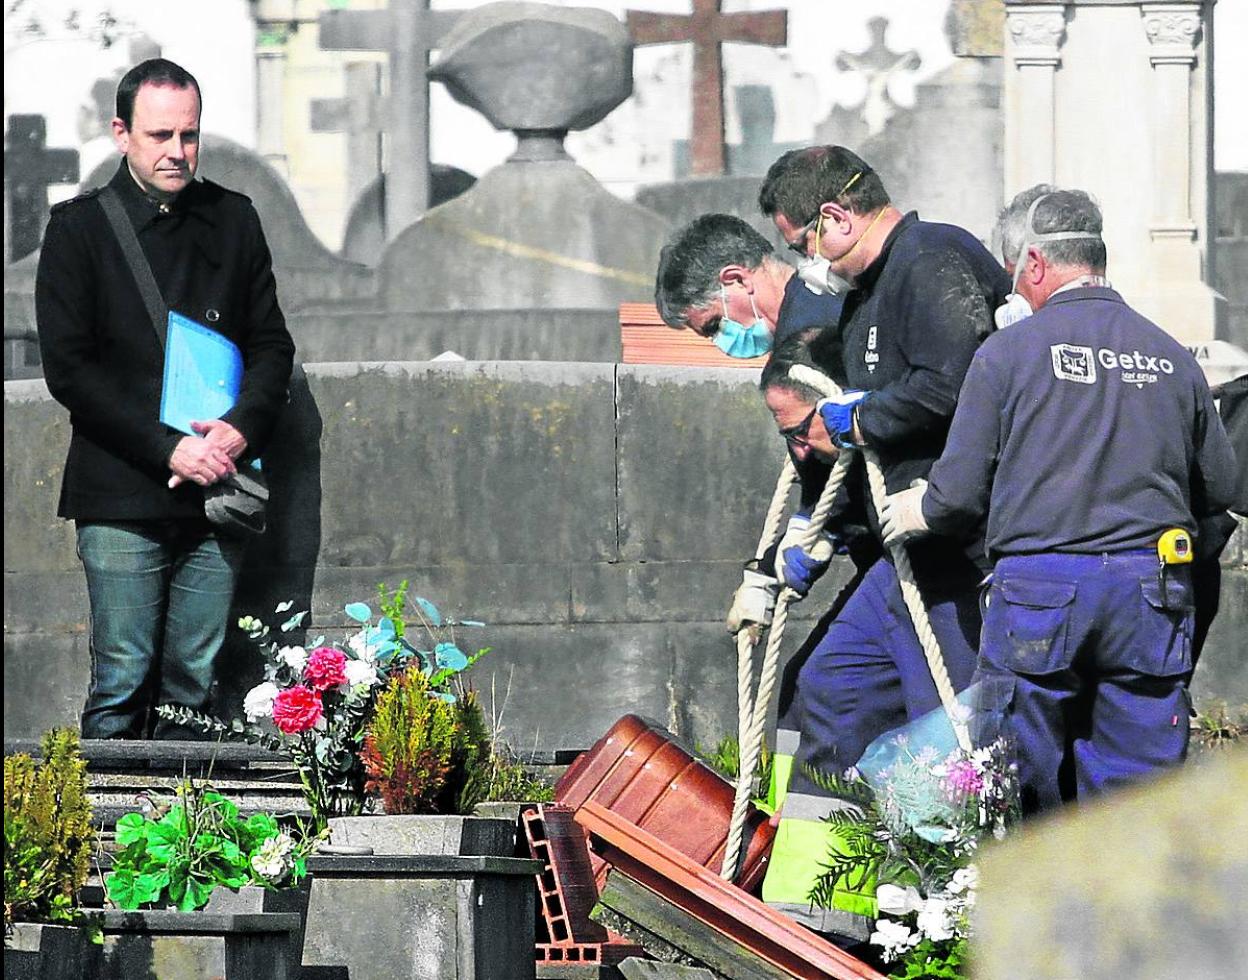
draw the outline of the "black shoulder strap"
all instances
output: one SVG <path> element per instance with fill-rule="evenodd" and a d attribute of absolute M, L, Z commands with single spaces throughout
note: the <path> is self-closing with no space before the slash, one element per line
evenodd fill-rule
<path fill-rule="evenodd" d="M 138 286 L 163 351 L 168 318 L 168 309 L 133 227 L 114 188 L 108 186 L 99 194 L 99 200 L 120 244 Z"/>

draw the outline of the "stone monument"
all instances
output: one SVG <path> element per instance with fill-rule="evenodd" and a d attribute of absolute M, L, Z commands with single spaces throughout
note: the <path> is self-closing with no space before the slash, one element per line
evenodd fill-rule
<path fill-rule="evenodd" d="M 622 23 L 602 10 L 507 2 L 488 4 L 460 16 L 429 76 L 445 84 L 456 100 L 483 113 L 496 128 L 515 131 L 519 146 L 508 161 L 483 175 L 469 191 L 427 213 L 389 245 L 380 266 L 382 304 L 390 309 L 456 310 L 461 309 L 606 308 L 652 295 L 654 267 L 669 226 L 661 216 L 612 196 L 566 154 L 563 143 L 568 130 L 592 127 L 630 94 L 632 85 L 632 46 Z"/>
<path fill-rule="evenodd" d="M 1215 338 L 1224 329 L 1225 303 L 1206 282 L 1212 251 L 1212 77 L 1211 0 L 1159 3 L 1136 0 L 1071 0 L 1043 3 L 1032 0 L 1006 0 L 1006 33 L 1004 54 L 1005 198 L 1041 181 L 1082 188 L 1095 195 L 1104 212 L 1110 278 L 1131 304 L 1186 343 Z"/>

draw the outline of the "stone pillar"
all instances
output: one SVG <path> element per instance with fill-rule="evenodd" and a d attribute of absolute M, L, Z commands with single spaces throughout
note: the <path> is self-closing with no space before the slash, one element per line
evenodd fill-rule
<path fill-rule="evenodd" d="M 1056 171 L 1055 148 L 1056 107 L 1055 74 L 1062 62 L 1061 46 L 1066 32 L 1066 17 L 1064 4 L 1030 4 L 1024 7 L 1012 7 L 1007 10 L 1005 55 L 1008 67 L 1005 125 L 1006 135 L 1005 162 L 1006 200 L 1019 190 L 1041 182 L 1052 182 Z"/>
<path fill-rule="evenodd" d="M 1153 161 L 1154 171 L 1150 232 L 1158 276 L 1168 280 L 1200 277 L 1200 253 L 1195 244 L 1198 228 L 1192 214 L 1192 148 L 1187 137 L 1191 132 L 1192 75 L 1196 59 L 1196 41 L 1201 29 L 1201 3 L 1144 3 L 1141 9 L 1144 30 L 1149 44 L 1148 59 L 1152 68 L 1151 111 L 1155 132 Z"/>
<path fill-rule="evenodd" d="M 1086 190 L 1097 199 L 1104 213 L 1110 279 L 1131 305 L 1189 345 L 1223 336 L 1226 303 L 1211 287 L 1212 83 L 1212 38 L 1209 30 L 1214 0 L 1065 0 L 1049 3 L 1032 0 L 1005 0 L 1005 199 L 1040 181 Z"/>

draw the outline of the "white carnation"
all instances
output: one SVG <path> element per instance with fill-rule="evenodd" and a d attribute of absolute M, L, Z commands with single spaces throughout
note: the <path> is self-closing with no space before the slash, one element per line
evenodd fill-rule
<path fill-rule="evenodd" d="M 290 668 L 297 674 L 301 674 L 307 662 L 308 656 L 306 650 L 300 646 L 287 646 L 281 648 L 277 654 L 277 659 Z"/>
<path fill-rule="evenodd" d="M 345 667 L 346 681 L 346 687 L 351 688 L 363 685 L 369 687 L 379 684 L 379 678 L 374 664 L 360 660 L 348 660 Z"/>
<path fill-rule="evenodd" d="M 261 718 L 271 718 L 274 699 L 278 693 L 278 687 L 273 682 L 264 682 L 250 690 L 244 697 L 244 711 L 249 722 L 255 722 Z"/>
<path fill-rule="evenodd" d="M 916 925 L 921 932 L 934 942 L 938 942 L 952 938 L 954 934 L 953 924 L 948 901 L 938 897 L 929 897 L 917 917 Z"/>

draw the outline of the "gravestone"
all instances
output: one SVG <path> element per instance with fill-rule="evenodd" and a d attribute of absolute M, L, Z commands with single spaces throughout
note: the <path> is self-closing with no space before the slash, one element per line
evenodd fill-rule
<path fill-rule="evenodd" d="M 631 10 L 626 13 L 629 33 L 635 44 L 644 45 L 690 42 L 694 43 L 691 132 L 691 173 L 696 177 L 725 174 L 722 45 L 725 41 L 783 47 L 787 42 L 787 11 L 766 11 L 723 14 L 721 0 L 693 0 L 693 13 L 680 15 Z"/>
<path fill-rule="evenodd" d="M 6 264 L 24 257 L 39 247 L 49 213 L 48 186 L 77 182 L 79 175 L 78 151 L 74 149 L 49 149 L 46 145 L 46 119 L 36 114 L 13 114 L 6 119 L 4 160 Z"/>
<path fill-rule="evenodd" d="M 1224 338 L 1248 351 L 1248 171 L 1219 173 L 1215 175 L 1216 228 L 1214 285 L 1228 301 L 1228 316 Z"/>
<path fill-rule="evenodd" d="M 508 161 L 488 172 L 467 192 L 427 213 L 389 246 L 379 268 L 381 305 L 387 309 L 505 309 L 614 308 L 619 302 L 649 298 L 653 289 L 653 270 L 669 226 L 662 217 L 613 196 L 569 158 L 562 144 L 567 131 L 592 126 L 625 99 L 631 91 L 631 45 L 622 23 L 604 11 L 529 3 L 493 3 L 461 15 L 429 76 L 444 83 L 456 100 L 483 113 L 496 128 L 516 131 L 519 147 Z"/>
<path fill-rule="evenodd" d="M 385 202 L 387 179 L 386 174 L 378 174 L 354 200 L 347 217 L 343 243 L 340 254 L 344 259 L 372 267 L 377 265 L 386 246 L 385 219 Z M 458 168 L 434 163 L 429 168 L 430 190 L 430 207 L 436 207 L 463 193 L 475 183 L 476 177 Z"/>
<path fill-rule="evenodd" d="M 1155 978 L 1227 978 L 1241 976 L 1248 958 L 1248 933 L 1243 926 L 1243 911 L 1248 905 L 1248 812 L 1243 797 L 1248 781 L 1248 756 L 1243 748 L 1227 748 L 1217 758 L 1166 775 L 1149 783 L 1058 812 L 1051 818 L 1026 825 L 1016 835 L 983 850 L 976 913 L 975 977 L 1025 977 L 1029 980 L 1151 980 Z"/>
<path fill-rule="evenodd" d="M 335 9 L 322 12 L 318 19 L 321 47 L 326 50 L 360 50 L 388 52 L 389 95 L 381 115 L 387 139 L 387 172 L 392 173 L 390 190 L 386 200 L 386 224 L 388 236 L 393 238 L 425 212 L 429 205 L 429 105 L 426 75 L 430 50 L 437 47 L 460 14 L 455 10 L 429 10 L 429 0 L 392 0 L 384 10 L 351 10 Z"/>

